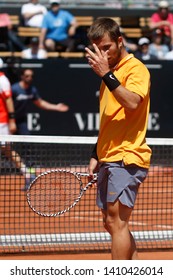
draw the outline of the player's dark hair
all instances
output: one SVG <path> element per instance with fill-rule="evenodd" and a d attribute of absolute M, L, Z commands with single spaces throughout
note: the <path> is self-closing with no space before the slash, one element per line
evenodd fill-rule
<path fill-rule="evenodd" d="M 21 68 L 20 70 L 20 74 L 19 72 L 20 76 L 22 76 L 26 73 L 25 72 L 29 70 L 33 72 L 33 69 L 31 68 Z"/>
<path fill-rule="evenodd" d="M 88 34 L 88 38 L 92 41 L 100 39 L 107 33 L 111 39 L 112 40 L 116 42 L 118 41 L 118 37 L 122 36 L 121 35 L 120 29 L 118 23 L 112 19 L 110 18 L 104 17 L 100 17 L 96 19 L 89 29 Z"/>

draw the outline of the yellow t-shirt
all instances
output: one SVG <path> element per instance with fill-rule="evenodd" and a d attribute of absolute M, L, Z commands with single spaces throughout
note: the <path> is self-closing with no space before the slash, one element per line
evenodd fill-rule
<path fill-rule="evenodd" d="M 122 59 L 116 67 L 114 74 L 123 86 L 127 89 L 141 96 L 143 100 L 135 111 L 130 112 L 124 109 L 105 85 L 103 81 L 100 90 L 100 124 L 99 135 L 97 145 L 97 154 L 100 162 L 113 162 L 123 160 L 125 164 L 135 164 L 141 167 L 148 168 L 150 164 L 151 150 L 147 145 L 145 138 L 147 127 L 150 102 L 149 96 L 150 88 L 150 75 L 148 70 L 142 62 L 135 58 L 132 54 L 128 54 L 125 58 Z"/>

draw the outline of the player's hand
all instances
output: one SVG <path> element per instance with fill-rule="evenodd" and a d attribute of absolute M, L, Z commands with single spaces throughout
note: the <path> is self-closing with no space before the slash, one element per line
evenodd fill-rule
<path fill-rule="evenodd" d="M 95 72 L 98 76 L 103 77 L 106 73 L 110 71 L 109 65 L 108 62 L 108 56 L 107 52 L 109 51 L 100 51 L 96 44 L 93 44 L 94 52 L 88 48 L 87 47 L 85 48 L 86 52 L 86 56 L 88 60 L 88 62 L 91 67 Z"/>
<path fill-rule="evenodd" d="M 17 131 L 17 127 L 15 121 L 16 120 L 10 119 L 9 122 L 9 131 L 12 135 L 13 134 Z"/>
<path fill-rule="evenodd" d="M 56 105 L 57 111 L 62 112 L 67 112 L 69 110 L 69 106 L 63 103 L 59 103 Z"/>
<path fill-rule="evenodd" d="M 89 181 L 93 180 L 94 178 L 94 173 L 97 173 L 99 168 L 98 166 L 98 162 L 95 158 L 91 158 L 89 164 L 88 169 L 89 177 Z M 92 184 L 95 186 L 96 186 L 96 183 Z"/>

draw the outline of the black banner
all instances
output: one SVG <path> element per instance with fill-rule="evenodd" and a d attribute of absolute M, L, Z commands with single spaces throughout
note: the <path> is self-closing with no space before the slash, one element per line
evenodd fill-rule
<path fill-rule="evenodd" d="M 55 103 L 64 102 L 70 106 L 70 110 L 65 113 L 47 111 L 41 110 L 32 104 L 29 108 L 28 115 L 28 127 L 32 135 L 83 136 L 96 136 L 98 133 L 99 125 L 98 102 L 100 79 L 90 68 L 85 58 L 81 59 L 70 58 L 66 59 L 62 58 L 52 59 L 32 61 L 22 61 L 17 67 L 33 68 L 35 75 L 34 80 L 34 84 L 38 89 L 42 98 L 50 102 Z M 147 66 L 151 74 L 151 104 L 148 128 L 147 137 L 173 137 L 173 108 L 172 110 L 173 101 L 172 78 L 173 62 L 169 61 L 163 61 L 153 62 L 151 61 L 146 63 Z"/>

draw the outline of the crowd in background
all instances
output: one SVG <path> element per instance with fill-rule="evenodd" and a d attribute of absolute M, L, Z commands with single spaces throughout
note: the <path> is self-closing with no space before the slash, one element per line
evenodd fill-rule
<path fill-rule="evenodd" d="M 40 28 L 40 35 L 37 37 L 25 38 L 21 38 L 14 29 L 10 20 L 10 17 L 8 13 L 0 13 L 0 51 L 17 51 L 21 52 L 21 57 L 25 59 L 46 59 L 49 52 L 64 51 L 70 52 L 83 51 L 85 50 L 85 46 L 89 44 L 87 37 L 87 29 L 79 30 L 77 21 L 74 15 L 61 7 L 61 0 L 48 0 L 49 4 L 49 7 L 41 4 L 39 0 L 31 0 L 21 6 L 20 21 L 20 25 L 28 27 L 35 27 Z M 122 32 L 124 43 L 128 51 L 134 53 L 135 56 L 142 60 L 155 59 L 173 59 L 173 14 L 171 11 L 169 1 L 160 1 L 156 10 L 151 16 L 149 30 L 149 36 L 145 37 L 141 37 L 138 41 L 128 38 L 125 33 Z M 122 1 L 114 1 L 118 8 L 118 4 Z M 108 1 L 107 5 L 112 1 Z M 135 1 L 133 1 L 133 5 L 135 5 Z M 154 1 L 150 1 L 151 5 Z M 140 1 L 136 1 L 137 4 Z"/>
<path fill-rule="evenodd" d="M 133 8 L 146 9 L 152 9 L 157 7 L 159 0 L 106 0 L 108 1 L 102 0 L 63 0 L 63 6 L 67 9 L 70 7 L 79 7 L 79 5 L 83 8 L 92 7 L 97 8 L 102 7 L 100 8 L 106 7 L 111 8 L 113 7 L 119 9 L 129 9 Z M 4 0 L 1 2 L 3 6 L 6 3 L 7 6 L 17 7 L 21 7 L 22 4 L 27 2 L 27 0 L 21 0 L 20 2 L 17 0 L 9 1 L 11 0 Z M 45 6 L 47 7 L 48 5 L 48 0 L 40 0 L 39 2 Z M 168 0 L 169 4 L 172 4 L 172 0 Z"/>

